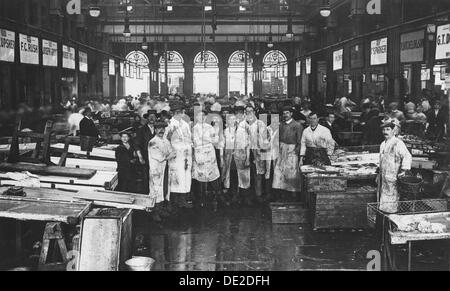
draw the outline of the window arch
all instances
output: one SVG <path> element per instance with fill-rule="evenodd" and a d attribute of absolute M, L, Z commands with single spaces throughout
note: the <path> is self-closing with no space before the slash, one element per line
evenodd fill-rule
<path fill-rule="evenodd" d="M 200 52 L 197 54 L 194 60 L 194 65 L 196 66 L 200 66 L 213 67 L 218 66 L 219 62 L 219 60 L 216 54 L 208 50 L 209 51 Z"/>
<path fill-rule="evenodd" d="M 184 64 L 184 60 L 181 54 L 176 51 L 168 51 L 167 54 L 167 62 L 169 67 L 179 66 L 183 66 Z M 163 54 L 160 58 L 160 66 L 164 66 L 165 64 L 165 54 Z"/>
<path fill-rule="evenodd" d="M 282 52 L 277 50 L 271 50 L 273 51 L 269 51 L 264 57 L 263 62 L 264 65 L 273 65 L 280 64 L 288 62 L 287 61 L 286 55 Z"/>
<path fill-rule="evenodd" d="M 126 59 L 128 62 L 138 66 L 148 66 L 150 62 L 149 63 L 149 59 L 146 54 L 141 51 L 132 51 L 127 55 Z"/>
<path fill-rule="evenodd" d="M 240 50 L 236 51 L 231 55 L 229 59 L 229 63 L 230 67 L 245 67 L 245 54 L 246 54 L 244 50 Z M 254 62 L 247 51 L 247 61 L 248 65 L 250 65 Z"/>

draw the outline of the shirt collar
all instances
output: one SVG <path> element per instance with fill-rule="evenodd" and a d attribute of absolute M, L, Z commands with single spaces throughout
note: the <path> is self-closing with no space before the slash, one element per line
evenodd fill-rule
<path fill-rule="evenodd" d="M 292 117 L 290 120 L 285 122 L 287 124 L 288 124 L 292 123 L 293 119 Z"/>

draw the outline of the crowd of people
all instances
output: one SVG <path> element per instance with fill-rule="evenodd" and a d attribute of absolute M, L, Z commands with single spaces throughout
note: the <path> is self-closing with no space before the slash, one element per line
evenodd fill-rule
<path fill-rule="evenodd" d="M 440 142 L 447 136 L 448 112 L 447 100 L 439 98 L 424 98 L 414 101 L 407 98 L 402 111 L 396 101 L 385 106 L 383 96 L 363 98 L 361 104 L 357 104 L 347 97 L 336 98 L 335 104 L 321 105 L 307 97 L 295 97 L 285 100 L 282 107 L 261 98 L 249 97 L 218 98 L 214 96 L 197 95 L 190 98 L 179 95 L 150 97 L 144 94 L 139 97 L 127 97 L 119 99 L 112 103 L 108 101 L 88 101 L 80 105 L 74 97 L 58 107 L 66 113 L 71 135 L 81 135 L 81 149 L 89 154 L 100 137 L 98 127 L 99 120 L 108 119 L 113 111 L 134 112 L 136 117 L 131 128 L 120 133 L 120 144 L 116 150 L 119 180 L 118 191 L 139 193 L 154 196 L 157 206 L 153 214 L 156 221 L 175 215 L 182 209 L 209 207 L 214 210 L 232 205 L 254 205 L 276 200 L 289 201 L 297 200 L 302 189 L 299 165 L 328 165 L 336 147 L 342 144 L 339 133 L 344 132 L 358 131 L 363 133 L 362 144 L 378 145 L 385 140 L 382 127 L 386 120 L 398 120 L 398 126 L 405 132 Z M 38 131 L 56 110 L 49 105 L 38 109 L 34 115 L 28 113 L 34 111 L 21 103 L 18 113 L 27 116 L 36 116 L 39 121 L 33 120 L 22 126 Z M 2 122 L 2 135 L 8 136 L 6 121 L 11 123 L 11 119 L 3 110 L 0 114 Z M 362 111 L 361 116 L 354 116 L 353 111 Z"/>

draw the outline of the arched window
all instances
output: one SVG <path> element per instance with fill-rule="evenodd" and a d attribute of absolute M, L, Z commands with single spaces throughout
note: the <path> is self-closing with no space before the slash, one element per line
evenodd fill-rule
<path fill-rule="evenodd" d="M 199 67 L 199 66 L 210 67 L 217 67 L 219 63 L 218 57 L 212 52 L 210 51 L 203 51 L 199 53 L 198 53 L 194 60 L 194 66 Z"/>
<path fill-rule="evenodd" d="M 125 72 L 125 89 L 126 95 L 130 95 L 135 96 L 145 93 L 149 94 L 150 90 L 149 86 L 150 82 L 149 80 L 150 76 L 149 64 L 149 60 L 146 54 L 141 51 L 132 51 L 127 55 L 126 59 L 126 63 L 124 68 Z"/>
<path fill-rule="evenodd" d="M 272 50 L 265 55 L 263 59 L 263 94 L 274 95 L 287 95 L 288 70 L 287 59 L 285 54 L 280 51 L 276 50 Z"/>
<path fill-rule="evenodd" d="M 276 50 L 271 50 L 273 51 L 269 51 L 265 56 L 263 60 L 263 64 L 266 65 L 276 65 L 282 63 L 286 63 L 287 61 L 285 54 L 280 51 Z"/>
<path fill-rule="evenodd" d="M 231 67 L 245 67 L 245 52 L 244 50 L 240 50 L 235 52 L 230 56 L 229 61 L 230 68 Z M 247 53 L 247 64 L 250 65 L 254 62 L 253 61 L 250 56 L 248 52 Z"/>
<path fill-rule="evenodd" d="M 184 60 L 180 53 L 179 53 L 175 51 L 168 51 L 167 54 L 167 59 L 168 67 L 177 67 L 184 66 Z M 165 64 L 165 54 L 163 54 L 160 59 L 160 66 L 164 66 Z"/>
<path fill-rule="evenodd" d="M 238 50 L 233 53 L 229 58 L 228 79 L 228 93 L 233 96 L 242 95 L 253 93 L 253 61 L 248 52 L 247 53 L 243 50 Z M 245 71 L 246 53 L 247 55 L 247 78 L 245 76 Z M 245 83 L 247 79 L 247 87 L 246 89 Z"/>
<path fill-rule="evenodd" d="M 212 94 L 219 95 L 219 70 L 218 66 L 219 62 L 217 55 L 210 51 L 203 51 L 198 53 L 194 59 L 194 93 L 208 94 Z"/>
<path fill-rule="evenodd" d="M 159 85 L 159 93 L 164 95 L 166 86 L 165 75 L 165 64 L 166 66 L 165 58 L 167 54 L 167 70 L 168 76 L 167 85 L 168 93 L 170 94 L 183 93 L 184 79 L 184 60 L 181 54 L 176 51 L 167 51 L 167 53 L 161 56 L 159 62 L 159 74 L 160 78 Z"/>

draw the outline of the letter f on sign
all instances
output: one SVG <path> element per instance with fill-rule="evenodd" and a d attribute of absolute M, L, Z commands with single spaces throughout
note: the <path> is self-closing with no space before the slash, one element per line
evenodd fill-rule
<path fill-rule="evenodd" d="M 67 4 L 66 9 L 68 14 L 71 15 L 77 14 L 81 14 L 81 0 L 70 0 Z"/>
<path fill-rule="evenodd" d="M 373 15 L 377 14 L 380 15 L 381 13 L 381 0 L 370 0 L 367 5 L 367 12 L 369 15 Z"/>

